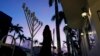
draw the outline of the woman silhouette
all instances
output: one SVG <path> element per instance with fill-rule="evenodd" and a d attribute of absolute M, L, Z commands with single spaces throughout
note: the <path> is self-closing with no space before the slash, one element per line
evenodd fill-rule
<path fill-rule="evenodd" d="M 41 45 L 43 45 L 40 51 L 40 54 L 38 55 L 43 56 L 51 56 L 51 44 L 52 38 L 50 29 L 48 25 L 46 25 L 44 30 L 43 33 L 43 44 Z"/>

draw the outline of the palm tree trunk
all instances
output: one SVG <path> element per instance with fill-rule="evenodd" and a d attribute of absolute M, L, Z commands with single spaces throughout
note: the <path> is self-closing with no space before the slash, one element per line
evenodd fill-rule
<path fill-rule="evenodd" d="M 58 56 L 62 56 L 61 53 L 61 48 L 60 39 L 60 34 L 59 27 L 59 23 L 58 19 L 59 21 L 58 12 L 58 0 L 55 0 L 55 9 L 56 21 L 56 28 L 57 40 L 58 52 Z"/>
<path fill-rule="evenodd" d="M 21 43 L 21 39 L 19 45 L 19 47 Z"/>
<path fill-rule="evenodd" d="M 15 32 L 13 38 L 12 36 L 12 40 L 11 44 L 13 44 L 15 35 L 16 34 Z"/>
<path fill-rule="evenodd" d="M 67 42 L 67 46 L 68 52 L 68 56 L 70 56 L 70 46 L 69 39 L 70 41 L 69 37 L 70 38 L 68 34 L 68 32 L 66 38 Z"/>
<path fill-rule="evenodd" d="M 15 45 L 11 45 L 14 46 L 12 51 L 12 55 L 11 56 L 15 55 L 14 54 L 16 43 L 16 39 L 14 38 L 16 33 L 13 34 L 15 35 L 11 37 L 13 38 L 11 44 L 15 43 L 13 44 Z"/>

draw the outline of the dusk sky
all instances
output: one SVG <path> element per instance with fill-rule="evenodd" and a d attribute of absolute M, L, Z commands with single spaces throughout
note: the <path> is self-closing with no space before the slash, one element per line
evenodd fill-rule
<path fill-rule="evenodd" d="M 39 21 L 43 22 L 43 26 L 42 27 L 34 38 L 34 39 L 38 39 L 40 43 L 41 41 L 42 43 L 42 34 L 44 27 L 44 26 L 48 24 L 50 27 L 51 32 L 53 32 L 53 28 L 55 28 L 55 21 L 51 21 L 51 19 L 55 12 L 54 10 L 54 6 L 50 7 L 49 6 L 48 1 L 50 0 L 0 0 L 0 11 L 2 11 L 12 17 L 13 20 L 12 21 L 13 24 L 20 24 L 21 27 L 22 25 L 24 32 L 25 36 L 30 37 L 30 35 L 28 27 L 25 16 L 22 6 L 23 2 L 25 2 L 28 7 L 31 11 L 31 12 L 35 12 L 36 17 L 40 20 Z M 60 29 L 61 33 L 61 41 L 65 40 L 65 35 L 63 31 L 64 23 L 63 21 L 60 28 L 62 29 Z M 59 5 L 59 10 L 62 10 L 61 5 Z"/>

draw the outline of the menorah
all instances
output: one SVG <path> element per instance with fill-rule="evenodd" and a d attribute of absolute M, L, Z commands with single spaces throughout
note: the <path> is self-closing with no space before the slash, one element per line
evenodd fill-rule
<path fill-rule="evenodd" d="M 35 12 L 31 12 L 28 7 L 27 7 L 25 3 L 24 2 L 22 8 L 23 8 L 26 19 L 29 29 L 30 33 L 32 38 L 31 39 L 32 43 L 31 41 L 31 49 L 32 47 L 31 52 L 31 56 L 33 56 L 33 39 L 34 37 L 40 29 L 42 27 L 43 23 L 37 19 L 36 15 L 35 17 Z"/>

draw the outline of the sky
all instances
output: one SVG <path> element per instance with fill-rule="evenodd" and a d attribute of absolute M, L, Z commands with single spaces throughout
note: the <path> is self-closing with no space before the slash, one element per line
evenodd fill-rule
<path fill-rule="evenodd" d="M 31 12 L 35 12 L 35 14 L 39 21 L 43 22 L 43 26 L 42 27 L 39 31 L 34 38 L 34 39 L 38 39 L 39 42 L 42 42 L 43 38 L 42 33 L 45 26 L 45 25 L 49 25 L 50 27 L 51 32 L 53 33 L 53 29 L 55 29 L 55 21 L 51 21 L 51 19 L 55 12 L 54 5 L 54 3 L 52 7 L 49 7 L 48 1 L 50 0 L 0 0 L 0 11 L 2 11 L 8 15 L 12 17 L 12 23 L 16 25 L 16 24 L 20 24 L 21 27 L 22 25 L 24 33 L 26 37 L 30 37 L 30 34 L 27 23 L 24 12 L 22 6 L 23 3 L 25 2 L 27 6 L 31 11 Z M 60 24 L 60 28 L 61 42 L 62 45 L 63 41 L 65 41 L 65 35 L 63 31 L 64 23 L 63 21 L 61 25 Z M 62 8 L 60 4 L 59 5 L 59 11 L 63 9 Z M 57 42 L 56 41 L 56 32 L 55 35 L 55 46 Z"/>

